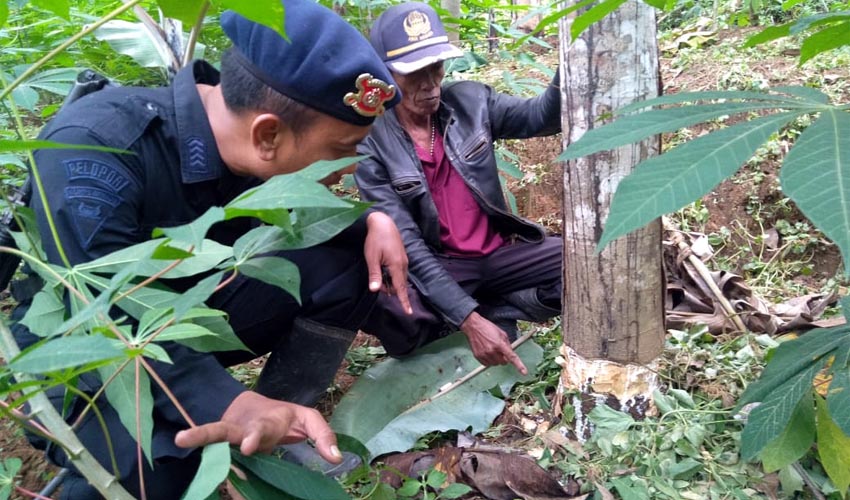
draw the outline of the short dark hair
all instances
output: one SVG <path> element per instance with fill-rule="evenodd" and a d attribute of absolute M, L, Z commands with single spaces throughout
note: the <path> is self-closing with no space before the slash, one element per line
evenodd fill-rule
<path fill-rule="evenodd" d="M 234 48 L 230 48 L 222 55 L 220 83 L 225 104 L 232 112 L 257 111 L 274 113 L 291 128 L 296 136 L 311 126 L 319 115 L 319 111 L 294 100 L 270 87 L 256 77 L 241 64 L 237 60 L 233 53 Z"/>

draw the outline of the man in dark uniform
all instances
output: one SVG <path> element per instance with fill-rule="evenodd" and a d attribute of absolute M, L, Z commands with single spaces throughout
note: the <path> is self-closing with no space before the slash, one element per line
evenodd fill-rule
<path fill-rule="evenodd" d="M 172 85 L 164 88 L 108 88 L 84 97 L 62 110 L 39 137 L 57 142 L 111 147 L 131 151 L 132 155 L 89 150 L 40 150 L 35 155 L 61 244 L 57 245 L 49 230 L 46 207 L 38 198 L 32 202 L 50 262 L 82 263 L 151 238 L 153 228 L 183 225 L 273 176 L 297 171 L 316 161 L 352 156 L 378 114 L 398 102 L 390 75 L 365 38 L 333 12 L 309 0 L 284 0 L 286 41 L 278 33 L 231 12 L 222 14 L 222 27 L 235 46 L 224 56 L 220 72 L 201 60 L 178 72 Z M 223 366 L 246 360 L 244 352 L 209 355 L 175 343 L 164 343 L 173 363 L 151 363 L 198 426 L 185 431 L 188 425 L 158 386 L 154 385 L 153 469 L 143 460 L 147 498 L 178 498 L 193 478 L 203 444 L 224 441 L 240 446 L 243 453 L 268 452 L 280 444 L 312 439 L 319 454 L 331 463 L 341 461 L 333 433 L 317 411 L 295 403 L 310 405 L 325 391 L 357 330 L 371 308 L 382 285 L 382 266 L 387 272 L 403 308 L 409 308 L 406 291 L 407 261 L 399 233 L 389 217 L 379 212 L 370 212 L 325 245 L 279 254 L 298 265 L 301 276 L 301 304 L 283 290 L 241 275 L 206 302 L 208 306 L 227 312 L 232 329 L 253 353 L 272 353 L 255 391 L 249 391 L 228 374 Z M 99 406 L 105 418 L 118 462 L 119 480 L 136 496 L 140 491 L 136 445 L 113 408 L 100 397 Z M 90 411 L 76 429 L 78 436 L 103 465 L 111 469 L 103 432 Z M 207 237 L 228 245 L 257 224 L 255 219 L 239 218 L 215 225 Z M 63 498 L 78 500 L 101 496 L 75 471 L 63 485 Z M 80 379 L 80 388 L 92 394 L 102 383 L 90 373 Z M 38 340 L 19 323 L 14 327 L 22 348 Z M 60 466 L 71 466 L 63 450 L 51 446 L 48 456 Z M 85 406 L 78 400 L 68 414 L 71 423 Z M 362 90 L 365 80 L 381 90 L 371 95 Z M 29 304 L 25 301 L 14 315 L 19 320 Z"/>
<path fill-rule="evenodd" d="M 379 118 L 358 151 L 370 157 L 359 164 L 355 176 L 362 197 L 393 218 L 403 237 L 410 263 L 412 316 L 390 301 L 381 299 L 363 330 L 379 337 L 388 353 L 400 356 L 457 328 L 466 334 L 475 357 L 484 365 L 511 363 L 524 374 L 525 368 L 509 342 L 517 335 L 517 319 L 539 321 L 560 314 L 562 242 L 560 237 L 547 237 L 540 226 L 511 213 L 506 207 L 496 162 L 493 140 L 548 135 L 560 132 L 560 90 L 556 79 L 541 95 L 528 99 L 502 94 L 480 83 L 465 80 L 443 84 L 443 61 L 463 54 L 449 42 L 441 22 L 435 11 L 425 3 L 410 2 L 388 8 L 374 23 L 370 36 L 372 44 L 388 66 L 402 93 L 402 102 Z"/>

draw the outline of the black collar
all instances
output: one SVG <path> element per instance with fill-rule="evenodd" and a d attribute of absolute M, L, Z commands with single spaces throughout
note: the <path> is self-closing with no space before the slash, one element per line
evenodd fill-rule
<path fill-rule="evenodd" d="M 195 84 L 217 85 L 219 81 L 219 72 L 205 61 L 196 61 L 177 72 L 173 82 L 175 112 L 180 154 L 181 176 L 184 183 L 189 184 L 218 179 L 230 172 L 221 159 L 209 121 L 208 117 Z"/>

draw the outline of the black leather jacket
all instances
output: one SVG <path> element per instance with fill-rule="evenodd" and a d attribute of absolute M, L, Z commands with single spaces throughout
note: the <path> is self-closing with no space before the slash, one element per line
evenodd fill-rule
<path fill-rule="evenodd" d="M 515 236 L 527 241 L 542 241 L 545 235 L 541 226 L 512 214 L 506 205 L 499 179 L 493 141 L 504 138 L 524 138 L 558 133 L 561 127 L 560 89 L 554 84 L 537 97 L 526 99 L 499 93 L 484 84 L 468 81 L 444 84 L 438 116 L 446 153 L 497 231 L 509 238 Z M 433 254 L 441 252 L 440 233 L 438 214 L 412 140 L 401 126 L 393 108 L 376 120 L 370 133 L 358 148 L 358 153 L 371 156 L 359 164 L 355 176 L 362 198 L 376 203 L 374 207 L 390 215 L 400 230 L 408 254 L 410 280 L 450 325 L 459 326 L 479 304 L 451 278 Z"/>

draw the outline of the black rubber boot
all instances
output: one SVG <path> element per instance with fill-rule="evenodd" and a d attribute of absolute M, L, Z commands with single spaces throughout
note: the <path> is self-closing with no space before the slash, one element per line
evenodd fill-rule
<path fill-rule="evenodd" d="M 302 318 L 296 318 L 291 333 L 282 339 L 271 353 L 258 379 L 255 391 L 267 397 L 307 406 L 314 406 L 325 393 L 343 360 L 356 332 L 326 325 Z"/>

